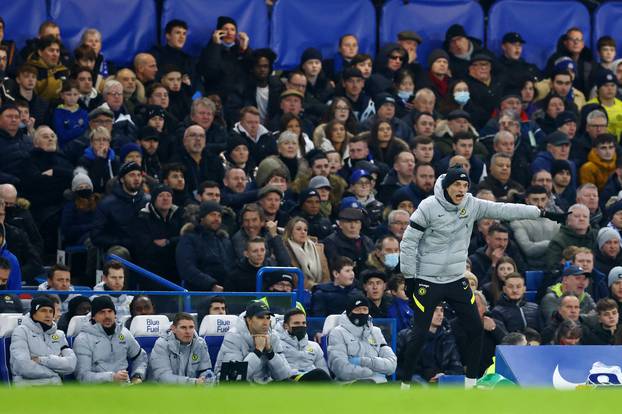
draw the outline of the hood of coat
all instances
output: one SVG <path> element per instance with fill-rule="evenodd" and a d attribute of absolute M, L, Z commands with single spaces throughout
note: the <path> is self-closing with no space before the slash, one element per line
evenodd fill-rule
<path fill-rule="evenodd" d="M 88 333 L 98 337 L 106 338 L 109 336 L 104 330 L 102 325 L 91 320 L 91 323 L 85 323 L 82 327 L 81 332 Z M 116 321 L 114 336 L 121 336 L 121 332 L 124 326 L 118 321 Z"/>
<path fill-rule="evenodd" d="M 55 322 L 53 322 L 51 327 L 46 331 L 44 331 L 40 323 L 35 321 L 29 316 L 25 316 L 22 320 L 21 324 L 27 326 L 30 331 L 41 334 L 45 333 L 50 335 L 55 333 L 57 329 L 57 326 Z"/>
<path fill-rule="evenodd" d="M 276 326 L 275 330 L 279 336 L 280 340 L 293 347 L 301 349 L 305 348 L 308 344 L 308 337 L 307 335 L 299 341 L 295 336 L 290 335 L 288 331 L 284 328 L 283 323 L 279 322 Z"/>
<path fill-rule="evenodd" d="M 448 211 L 456 211 L 464 207 L 473 195 L 467 192 L 464 197 L 460 204 L 456 205 L 452 203 L 445 197 L 445 193 L 442 186 L 442 182 L 446 174 L 444 174 L 437 178 L 434 188 L 434 194 L 435 198 L 444 209 Z"/>
<path fill-rule="evenodd" d="M 358 338 L 368 338 L 371 334 L 371 320 L 365 325 L 361 327 L 356 326 L 351 322 L 345 312 L 337 317 L 337 326 L 340 326 L 349 332 L 349 333 Z"/>

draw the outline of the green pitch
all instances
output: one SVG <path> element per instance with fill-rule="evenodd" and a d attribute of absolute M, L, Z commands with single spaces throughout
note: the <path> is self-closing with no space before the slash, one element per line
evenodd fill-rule
<path fill-rule="evenodd" d="M 352 413 L 394 414 L 400 413 L 419 414 L 448 413 L 500 414 L 513 413 L 521 414 L 550 413 L 601 413 L 617 411 L 622 400 L 622 390 L 606 389 L 565 392 L 550 390 L 501 389 L 491 391 L 451 389 L 414 389 L 404 393 L 394 384 L 386 386 L 320 387 L 297 384 L 285 386 L 221 386 L 217 388 L 178 387 L 145 385 L 130 387 L 106 386 L 67 386 L 60 388 L 0 389 L 0 400 L 2 404 L 2 413 L 33 413 L 40 414 L 97 413 L 114 414 L 151 413 L 182 414 L 194 412 L 227 414 L 248 413 L 262 414 L 283 413 L 299 414 L 308 413 L 319 414 Z"/>

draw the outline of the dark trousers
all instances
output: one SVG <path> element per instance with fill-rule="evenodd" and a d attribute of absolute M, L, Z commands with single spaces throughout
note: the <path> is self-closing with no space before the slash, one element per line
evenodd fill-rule
<path fill-rule="evenodd" d="M 418 358 L 420 357 L 436 306 L 444 300 L 454 310 L 469 339 L 469 345 L 466 357 L 466 377 L 471 378 L 477 378 L 478 374 L 481 355 L 483 336 L 483 326 L 477 308 L 474 295 L 466 278 L 461 279 L 447 284 L 438 284 L 419 279 L 414 279 L 412 299 L 414 304 L 414 325 L 408 340 L 405 362 L 405 381 L 410 381 L 414 373 Z"/>

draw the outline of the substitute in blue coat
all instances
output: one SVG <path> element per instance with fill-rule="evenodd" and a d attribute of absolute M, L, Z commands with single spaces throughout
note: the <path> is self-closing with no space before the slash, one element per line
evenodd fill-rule
<path fill-rule="evenodd" d="M 159 383 L 186 384 L 201 384 L 212 382 L 214 377 L 211 368 L 211 362 L 207 346 L 204 339 L 199 337 L 196 332 L 194 320 L 190 314 L 178 312 L 175 316 L 169 332 L 165 336 L 158 338 L 150 355 L 149 372 L 149 378 Z"/>
<path fill-rule="evenodd" d="M 79 382 L 94 383 L 114 382 L 127 383 L 140 383 L 146 376 L 148 357 L 146 353 L 140 346 L 129 330 L 116 320 L 116 313 L 114 305 L 109 296 L 101 296 L 93 299 L 91 308 L 92 322 L 82 327 L 74 342 L 73 349 L 77 356 L 76 376 Z M 131 364 L 131 372 L 127 372 Z"/>
<path fill-rule="evenodd" d="M 73 350 L 69 347 L 63 331 L 58 330 L 54 321 L 54 315 L 55 311 L 53 302 L 48 297 L 38 297 L 32 300 L 30 314 L 24 317 L 21 324 L 15 328 L 11 337 L 10 361 L 14 385 L 41 385 L 62 384 L 62 376 L 73 373 L 76 366 L 76 357 Z"/>
<path fill-rule="evenodd" d="M 208 201 L 201 204 L 198 217 L 200 222 L 193 231 L 182 236 L 179 241 L 176 252 L 177 269 L 187 289 L 205 291 L 222 291 L 226 276 L 234 264 L 234 257 L 233 248 L 226 232 L 221 229 L 222 221 L 222 206 L 212 201 Z"/>
<path fill-rule="evenodd" d="M 561 220 L 563 215 L 547 212 L 541 212 L 538 207 L 514 204 L 496 203 L 475 198 L 467 192 L 470 182 L 468 174 L 461 168 L 452 168 L 437 180 L 433 196 L 426 198 L 410 218 L 410 224 L 403 236 L 400 252 L 400 268 L 406 278 L 415 279 L 413 284 L 414 318 L 414 326 L 409 342 L 406 358 L 405 381 L 410 381 L 426 337 L 435 308 L 443 300 L 447 301 L 459 317 L 472 340 L 467 358 L 466 385 L 472 388 L 478 375 L 478 365 L 481 353 L 483 329 L 481 320 L 478 314 L 474 296 L 464 275 L 469 244 L 474 222 L 483 218 L 489 218 L 502 220 L 533 219 L 543 216 L 555 220 Z"/>

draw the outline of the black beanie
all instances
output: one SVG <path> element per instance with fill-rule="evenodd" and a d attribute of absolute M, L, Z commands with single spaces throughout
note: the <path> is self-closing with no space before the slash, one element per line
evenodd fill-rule
<path fill-rule="evenodd" d="M 237 25 L 236 21 L 232 18 L 228 16 L 219 16 L 217 19 L 217 23 L 216 25 L 217 29 L 222 29 L 223 26 L 228 23 L 233 24 L 236 28 L 237 31 Z"/>
<path fill-rule="evenodd" d="M 306 48 L 302 54 L 300 62 L 301 66 L 307 61 L 313 59 L 322 61 L 323 59 L 321 52 L 318 49 L 314 48 Z"/>
<path fill-rule="evenodd" d="M 119 168 L 119 173 L 118 175 L 119 179 L 123 177 L 127 174 L 133 171 L 141 171 L 141 166 L 137 163 L 133 161 L 131 161 L 122 165 L 120 169 Z"/>
<path fill-rule="evenodd" d="M 442 187 L 444 191 L 452 184 L 456 181 L 461 180 L 467 181 L 470 187 L 470 179 L 468 174 L 463 168 L 459 167 L 452 167 L 448 169 L 446 174 L 442 182 Z"/>
<path fill-rule="evenodd" d="M 91 305 L 91 314 L 92 316 L 96 315 L 99 311 L 106 309 L 111 309 L 116 313 L 116 309 L 114 304 L 109 296 L 99 296 L 93 299 Z"/>
<path fill-rule="evenodd" d="M 360 295 L 355 295 L 350 298 L 347 303 L 346 307 L 346 311 L 348 314 L 352 312 L 353 309 L 360 306 L 365 306 L 370 307 L 370 303 L 368 299 L 366 297 L 359 294 Z"/>
<path fill-rule="evenodd" d="M 44 307 L 48 307 L 52 308 L 53 312 L 55 309 L 54 304 L 52 300 L 45 296 L 40 296 L 33 299 L 32 299 L 31 303 L 30 316 L 32 317 L 40 308 Z"/>
<path fill-rule="evenodd" d="M 150 194 L 151 196 L 151 203 L 154 204 L 157 198 L 161 193 L 166 192 L 170 193 L 172 197 L 173 193 L 173 190 L 169 187 L 165 185 L 159 185 L 153 189 Z"/>

